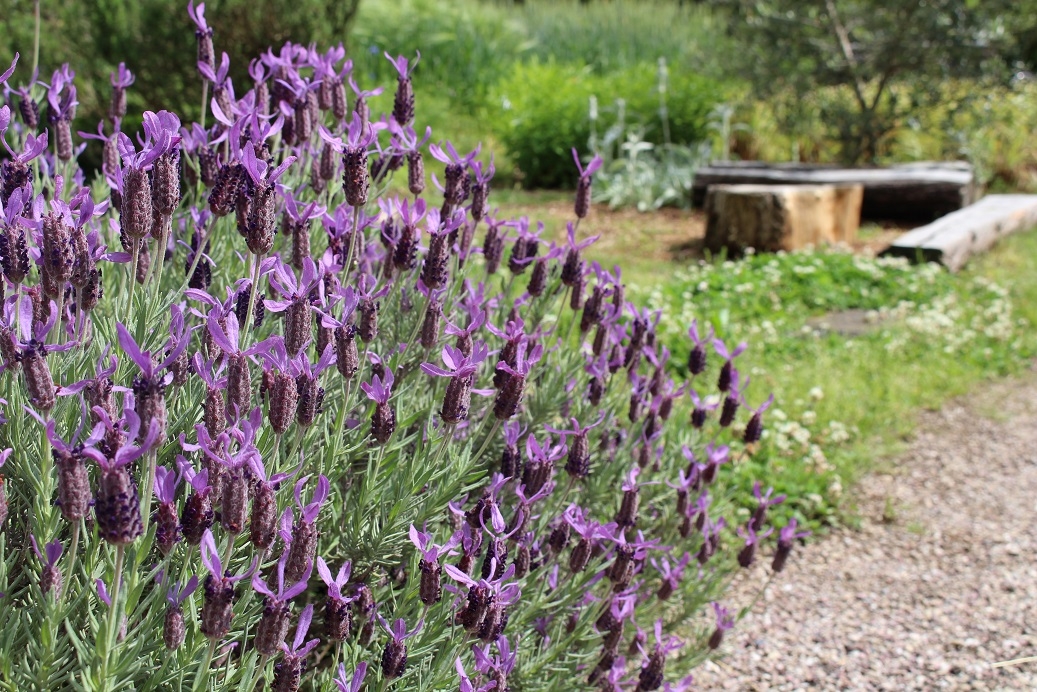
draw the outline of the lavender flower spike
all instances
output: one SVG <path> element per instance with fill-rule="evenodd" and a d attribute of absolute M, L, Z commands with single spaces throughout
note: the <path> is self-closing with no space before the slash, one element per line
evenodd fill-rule
<path fill-rule="evenodd" d="M 317 637 L 306 641 L 313 615 L 313 605 L 307 605 L 302 612 L 299 617 L 293 642 L 291 647 L 283 643 L 280 648 L 284 655 L 281 661 L 276 664 L 274 677 L 270 690 L 298 690 L 306 656 L 321 642 Z"/>
<path fill-rule="evenodd" d="M 30 535 L 31 544 L 34 552 L 43 564 L 40 580 L 40 588 L 44 595 L 53 592 L 56 596 L 60 595 L 62 584 L 61 572 L 57 567 L 57 563 L 63 552 L 63 547 L 60 541 L 56 539 L 46 545 L 43 554 L 39 549 L 35 537 Z"/>
<path fill-rule="evenodd" d="M 395 429 L 396 421 L 395 410 L 389 405 L 394 379 L 393 372 L 386 367 L 384 378 L 374 375 L 371 383 L 361 383 L 360 387 L 371 400 L 375 402 L 376 406 L 373 414 L 371 426 L 371 434 L 377 443 L 384 444 L 389 440 Z"/>
<path fill-rule="evenodd" d="M 600 156 L 595 155 L 585 168 L 581 164 L 579 154 L 576 148 L 572 148 L 573 157 L 580 175 L 579 176 L 575 201 L 575 213 L 578 219 L 585 218 L 589 212 L 591 200 L 591 183 L 593 175 L 602 165 L 602 160 Z"/>
<path fill-rule="evenodd" d="M 394 621 L 391 626 L 380 614 L 377 618 L 385 630 L 391 635 L 383 651 L 381 662 L 383 674 L 390 679 L 402 676 L 405 671 L 407 660 L 407 648 L 405 640 L 417 634 L 423 626 L 424 621 L 423 617 L 413 630 L 408 631 L 405 620 L 401 618 Z"/>

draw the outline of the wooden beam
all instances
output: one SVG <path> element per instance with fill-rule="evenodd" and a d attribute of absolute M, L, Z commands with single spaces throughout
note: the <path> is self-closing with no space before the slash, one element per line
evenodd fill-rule
<path fill-rule="evenodd" d="M 1004 236 L 1037 226 L 1037 195 L 989 195 L 978 202 L 958 211 L 949 214 L 932 223 L 913 230 L 899 237 L 883 254 L 907 257 L 913 261 L 917 260 L 941 262 L 952 271 L 958 271 L 973 255 L 986 251 Z"/>

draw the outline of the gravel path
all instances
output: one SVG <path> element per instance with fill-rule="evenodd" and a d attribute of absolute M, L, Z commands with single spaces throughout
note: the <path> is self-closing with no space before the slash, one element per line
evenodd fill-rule
<path fill-rule="evenodd" d="M 724 642 L 724 658 L 696 670 L 696 689 L 768 690 L 1037 690 L 1037 662 L 996 669 L 992 663 L 1037 654 L 1037 378 L 1031 372 L 1025 379 L 996 385 L 978 397 L 924 415 L 907 452 L 886 470 L 863 479 L 855 491 L 862 524 L 858 530 L 844 529 L 794 553 L 786 570 Z M 767 576 L 760 567 L 735 586 L 734 603 L 744 603 Z"/>

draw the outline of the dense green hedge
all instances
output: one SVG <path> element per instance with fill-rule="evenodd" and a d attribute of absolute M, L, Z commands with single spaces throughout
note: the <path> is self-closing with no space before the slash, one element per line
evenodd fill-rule
<path fill-rule="evenodd" d="M 516 174 L 525 187 L 536 188 L 572 186 L 575 175 L 570 150 L 575 142 L 585 152 L 591 133 L 589 106 L 591 96 L 596 97 L 599 105 L 598 132 L 602 133 L 614 123 L 617 115 L 616 99 L 624 99 L 627 122 L 641 122 L 645 128 L 645 140 L 656 143 L 663 143 L 663 131 L 659 114 L 660 103 L 656 65 L 647 64 L 604 75 L 594 74 L 588 69 L 566 64 L 533 62 L 516 65 L 510 76 L 499 85 L 494 95 L 498 133 L 516 167 Z M 724 100 L 725 90 L 719 83 L 683 70 L 671 69 L 667 97 L 671 141 L 696 142 L 707 138 L 709 115 L 716 104 Z"/>

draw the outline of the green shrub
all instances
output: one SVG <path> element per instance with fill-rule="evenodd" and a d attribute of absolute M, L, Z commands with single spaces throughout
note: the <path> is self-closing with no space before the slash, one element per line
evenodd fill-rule
<path fill-rule="evenodd" d="M 527 187 L 544 188 L 573 185 L 574 171 L 570 150 L 574 142 L 585 153 L 591 133 L 589 103 L 592 96 L 602 105 L 598 127 L 605 130 L 615 123 L 618 109 L 611 105 L 623 98 L 627 122 L 643 124 L 645 141 L 659 144 L 665 141 L 659 117 L 659 99 L 655 64 L 646 64 L 604 76 L 594 75 L 590 69 L 550 62 L 534 62 L 515 66 L 511 75 L 500 84 L 495 95 L 496 107 L 500 109 L 496 122 L 500 138 L 508 150 L 517 169 L 517 175 Z M 671 141 L 679 143 L 697 142 L 708 138 L 709 111 L 725 97 L 724 87 L 710 79 L 675 70 L 671 75 L 667 97 Z"/>

